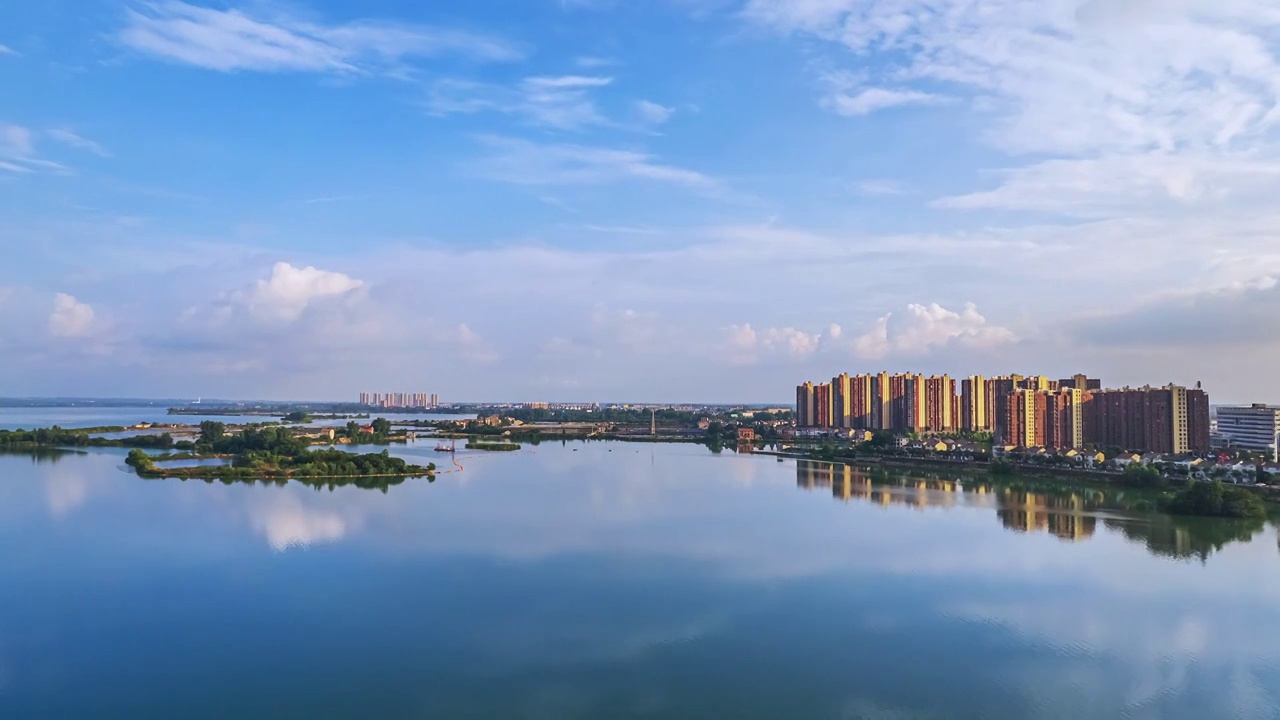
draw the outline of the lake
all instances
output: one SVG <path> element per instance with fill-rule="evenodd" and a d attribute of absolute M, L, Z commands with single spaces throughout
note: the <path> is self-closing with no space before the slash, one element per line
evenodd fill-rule
<path fill-rule="evenodd" d="M 461 471 L 378 490 L 143 480 L 126 471 L 123 450 L 0 455 L 0 718 L 818 718 L 874 720 L 917 718 L 1280 718 L 1280 552 L 1273 526 L 1181 521 L 1122 509 L 1141 498 L 1108 491 L 1036 492 L 945 475 L 869 475 L 849 467 L 709 451 L 700 446 L 592 442 L 528 446 L 520 453 L 458 453 Z M 392 452 L 455 467 L 426 440 Z"/>

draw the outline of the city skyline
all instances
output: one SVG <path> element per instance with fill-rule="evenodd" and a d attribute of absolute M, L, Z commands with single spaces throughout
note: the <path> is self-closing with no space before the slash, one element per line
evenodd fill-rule
<path fill-rule="evenodd" d="M 964 378 L 998 365 L 1038 368 L 1056 378 L 1081 370 L 1123 386 L 1159 377 L 1204 381 L 1220 403 L 1280 402 L 1280 219 L 1272 201 L 1280 164 L 1280 65 L 1272 0 L 1019 3 L 1005 13 L 960 0 L 871 3 L 864 0 L 551 0 L 406 3 L 395 0 L 86 0 L 69 3 L 7 3 L 0 11 L 0 215 L 0 395 L 286 398 L 353 397 L 372 384 L 409 388 L 424 375 L 448 398 L 588 401 L 611 397 L 775 404 L 785 399 L 792 379 L 884 364 Z"/>

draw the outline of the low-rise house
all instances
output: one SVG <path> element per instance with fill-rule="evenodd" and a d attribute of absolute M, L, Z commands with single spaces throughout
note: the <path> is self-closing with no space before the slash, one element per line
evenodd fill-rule
<path fill-rule="evenodd" d="M 1112 459 L 1110 462 L 1118 467 L 1123 468 L 1135 463 L 1141 463 L 1143 459 L 1141 455 L 1133 454 L 1122 454 Z"/>

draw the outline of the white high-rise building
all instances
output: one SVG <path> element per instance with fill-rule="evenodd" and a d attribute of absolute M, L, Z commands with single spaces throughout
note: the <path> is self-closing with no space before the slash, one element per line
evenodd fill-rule
<path fill-rule="evenodd" d="M 1217 431 L 1233 446 L 1258 451 L 1275 451 L 1276 434 L 1280 434 L 1280 408 L 1261 404 L 1255 404 L 1251 406 L 1221 407 L 1217 410 Z"/>

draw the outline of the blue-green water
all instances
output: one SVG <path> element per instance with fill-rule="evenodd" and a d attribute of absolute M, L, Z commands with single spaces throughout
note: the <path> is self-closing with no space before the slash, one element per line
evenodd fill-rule
<path fill-rule="evenodd" d="M 534 452 L 458 455 L 466 471 L 378 491 L 142 480 L 124 471 L 122 451 L 106 450 L 53 456 L 0 455 L 0 717 L 9 718 L 1052 718 L 1280 718 L 1280 555 L 1273 527 L 1180 522 L 1108 510 L 1124 497 L 1028 493 L 951 479 L 899 478 L 887 486 L 840 467 L 708 451 L 698 445 L 572 444 L 539 445 Z M 426 441 L 397 452 L 443 462 Z"/>

